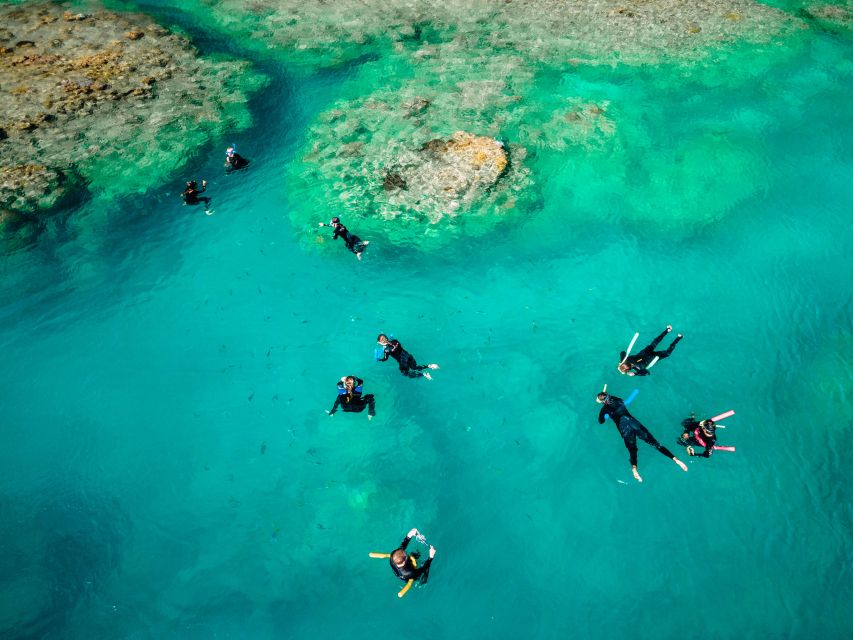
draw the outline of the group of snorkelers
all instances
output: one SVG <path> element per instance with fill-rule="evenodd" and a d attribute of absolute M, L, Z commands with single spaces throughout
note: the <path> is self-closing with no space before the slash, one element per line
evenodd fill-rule
<path fill-rule="evenodd" d="M 425 539 L 414 527 L 406 536 L 399 547 L 391 553 L 382 553 L 370 552 L 370 558 L 389 558 L 390 565 L 395 575 L 406 584 L 397 595 L 402 598 L 415 582 L 426 584 L 431 563 L 436 551 L 433 546 L 429 544 L 429 557 L 423 565 L 418 566 L 419 552 L 407 553 L 407 547 L 413 536 L 426 545 Z M 354 375 L 341 377 L 337 384 L 337 394 L 332 408 L 327 412 L 329 416 L 333 416 L 339 408 L 346 413 L 362 413 L 366 408 L 369 421 L 375 416 L 376 405 L 374 395 L 363 393 L 364 380 Z M 391 358 L 397 361 L 400 373 L 407 377 L 432 379 L 429 370 L 439 369 L 439 365 L 435 363 L 420 366 L 414 357 L 404 349 L 399 341 L 381 333 L 377 338 L 376 361 L 384 362 Z"/>
<path fill-rule="evenodd" d="M 200 189 L 197 181 L 194 180 L 186 182 L 186 186 L 181 196 L 186 205 L 194 205 L 203 204 L 206 213 L 210 214 L 209 205 L 211 201 L 209 197 L 200 195 L 206 191 L 207 184 L 207 180 L 202 180 Z M 247 168 L 250 161 L 236 152 L 236 145 L 233 144 L 226 149 L 224 166 L 227 173 Z"/>
<path fill-rule="evenodd" d="M 431 563 L 436 553 L 436 548 L 430 545 L 428 559 L 418 567 L 419 552 L 408 552 L 407 547 L 413 537 L 426 544 L 425 537 L 414 527 L 408 533 L 397 549 L 390 553 L 369 553 L 372 558 L 389 558 L 390 566 L 396 576 L 406 584 L 397 595 L 402 598 L 415 582 L 425 584 L 428 578 Z M 333 416 L 339 409 L 346 413 L 359 413 L 367 410 L 368 421 L 375 417 L 376 405 L 374 394 L 363 393 L 364 381 L 355 375 L 348 375 L 341 378 L 337 383 L 337 395 L 328 415 Z M 379 333 L 378 339 L 377 361 L 387 361 L 390 357 L 397 361 L 401 374 L 410 378 L 422 377 L 431 380 L 430 370 L 439 369 L 439 364 L 419 365 L 414 357 L 404 349 L 400 341 Z M 333 239 L 342 238 L 347 248 L 360 260 L 363 251 L 369 243 L 352 234 L 341 222 L 338 217 L 333 217 L 328 225 L 321 221 L 320 227 L 330 226 L 333 230 Z M 197 181 L 188 181 L 181 195 L 186 205 L 204 204 L 207 214 L 210 198 L 202 195 L 206 191 L 207 181 L 202 179 L 200 189 Z M 226 150 L 225 168 L 228 173 L 248 167 L 249 161 L 236 152 L 236 144 Z"/>
<path fill-rule="evenodd" d="M 630 414 L 626 405 L 630 403 L 633 396 L 626 401 L 616 396 L 607 393 L 605 384 L 604 390 L 596 395 L 596 402 L 603 405 L 599 413 L 598 422 L 602 425 L 608 417 L 612 419 L 618 430 L 628 451 L 632 474 L 637 481 L 643 481 L 637 467 L 637 438 L 641 439 L 667 457 L 671 459 L 684 471 L 688 470 L 687 466 L 668 449 L 659 443 L 646 427 Z M 716 421 L 735 412 L 731 411 L 719 416 L 697 421 L 694 414 L 682 422 L 683 432 L 677 443 L 684 447 L 689 456 L 710 457 L 715 449 L 733 451 L 734 447 L 721 447 L 716 445 L 716 429 L 718 425 Z M 633 356 L 629 353 L 639 334 L 637 333 L 626 351 L 621 352 L 617 368 L 620 373 L 630 376 L 650 376 L 650 370 L 658 361 L 670 356 L 677 344 L 683 337 L 680 333 L 665 351 L 655 350 L 664 337 L 673 330 L 669 324 L 665 330 L 646 347 Z M 697 451 L 699 447 L 705 448 L 701 453 Z"/>
<path fill-rule="evenodd" d="M 639 482 L 644 481 L 638 470 L 637 439 L 642 440 L 673 461 L 684 471 L 688 470 L 687 466 L 657 440 L 645 426 L 632 416 L 627 407 L 633 396 L 626 401 L 606 392 L 606 384 L 604 390 L 596 395 L 596 402 L 603 405 L 599 413 L 598 423 L 603 424 L 608 417 L 613 420 L 629 453 L 629 459 L 633 476 Z M 398 578 L 406 583 L 397 595 L 402 598 L 414 583 L 426 583 L 436 550 L 429 544 L 429 558 L 418 567 L 419 552 L 407 553 L 407 547 L 413 537 L 426 544 L 424 536 L 414 528 L 408 532 L 398 548 L 390 553 L 370 552 L 370 558 L 389 558 L 390 567 Z M 634 337 L 626 351 L 620 352 L 619 373 L 630 376 L 648 376 L 652 367 L 661 360 L 669 357 L 683 336 L 680 332 L 666 350 L 656 351 L 657 346 L 673 328 L 669 325 L 650 344 L 635 354 L 629 354 L 639 334 Z M 734 451 L 734 447 L 721 447 L 716 445 L 716 430 L 719 417 L 697 420 L 693 414 L 682 422 L 683 432 L 677 442 L 684 447 L 689 456 L 710 457 L 715 449 Z M 337 395 L 328 415 L 333 416 L 339 409 L 347 413 L 359 413 L 367 410 L 368 421 L 376 415 L 376 401 L 374 395 L 363 393 L 364 380 L 354 375 L 346 375 L 337 382 Z M 397 340 L 380 333 L 377 339 L 377 361 L 396 360 L 401 374 L 407 377 L 433 379 L 428 371 L 440 368 L 437 364 L 418 365 L 414 357 Z M 331 227 L 333 231 L 332 239 L 342 238 L 347 249 L 359 259 L 369 243 L 348 230 L 338 217 L 333 217 L 329 223 L 319 222 L 319 227 Z M 204 203 L 206 209 L 210 199 L 199 195 L 205 191 L 207 182 L 203 180 L 200 190 L 196 181 L 188 182 L 183 195 L 186 204 Z M 233 144 L 226 152 L 226 170 L 230 172 L 248 166 L 248 160 L 237 154 Z M 722 416 L 733 415 L 732 410 Z"/>
<path fill-rule="evenodd" d="M 363 394 L 363 388 L 364 380 L 354 375 L 349 375 L 341 378 L 337 383 L 337 396 L 331 409 L 327 412 L 331 417 L 339 408 L 345 412 L 362 412 L 367 408 L 369 420 L 375 416 L 375 399 L 373 394 Z M 389 338 L 386 334 L 380 334 L 377 338 L 378 347 L 376 357 L 377 361 L 386 362 L 390 357 L 397 361 L 401 374 L 410 378 L 424 377 L 428 380 L 433 379 L 429 371 L 440 368 L 438 364 L 418 365 L 414 357 L 406 351 L 398 340 Z"/>

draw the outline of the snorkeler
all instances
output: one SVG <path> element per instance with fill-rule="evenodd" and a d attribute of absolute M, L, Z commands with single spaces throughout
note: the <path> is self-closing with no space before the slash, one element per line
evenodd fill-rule
<path fill-rule="evenodd" d="M 375 415 L 375 400 L 372 394 L 362 394 L 363 380 L 353 376 L 344 376 L 337 384 L 337 396 L 332 408 L 328 413 L 329 417 L 335 414 L 339 406 L 345 412 L 362 412 L 366 407 L 368 410 L 368 420 L 372 419 Z"/>
<path fill-rule="evenodd" d="M 630 357 L 630 351 L 639 335 L 640 334 L 636 333 L 627 350 L 620 353 L 621 360 L 617 368 L 621 373 L 631 376 L 637 375 L 642 376 L 650 375 L 649 369 L 655 365 L 658 360 L 666 358 L 670 356 L 678 342 L 683 338 L 683 334 L 678 334 L 676 338 L 665 351 L 656 351 L 654 350 L 661 341 L 672 329 L 672 325 L 667 325 L 666 329 L 647 346 L 635 355 Z"/>
<path fill-rule="evenodd" d="M 696 421 L 695 417 L 692 413 L 690 417 L 682 421 L 682 425 L 684 431 L 679 440 L 679 444 L 686 447 L 686 452 L 691 456 L 703 457 L 707 458 L 711 456 L 716 442 L 716 425 L 714 421 L 709 419 L 700 421 Z M 703 453 L 696 453 L 694 447 L 699 446 L 706 448 Z"/>
<path fill-rule="evenodd" d="M 198 183 L 195 181 L 188 181 L 186 184 L 186 188 L 181 194 L 186 205 L 196 205 L 204 202 L 206 208 L 210 201 L 210 198 L 206 197 L 200 197 L 200 194 L 206 191 L 206 180 L 202 180 L 202 184 L 201 189 L 198 189 Z"/>
<path fill-rule="evenodd" d="M 596 395 L 596 402 L 603 405 L 600 411 L 598 420 L 599 424 L 603 424 L 605 420 L 605 415 L 609 415 L 616 425 L 628 450 L 632 472 L 637 481 L 642 482 L 643 480 L 637 470 L 637 446 L 636 441 L 638 437 L 675 462 L 682 470 L 687 471 L 687 466 L 670 452 L 667 448 L 663 447 L 645 427 L 629 413 L 622 399 L 607 393 L 604 391 Z"/>
<path fill-rule="evenodd" d="M 404 349 L 399 341 L 395 339 L 389 340 L 385 334 L 379 334 L 377 340 L 379 345 L 383 347 L 383 356 L 378 360 L 383 362 L 388 360 L 389 356 L 394 358 L 398 362 L 400 372 L 404 375 L 411 378 L 424 377 L 430 381 L 432 378 L 429 372 L 424 372 L 425 369 L 439 369 L 438 364 L 418 365 L 414 357 Z"/>
<path fill-rule="evenodd" d="M 419 551 L 408 554 L 406 550 L 411 539 L 415 537 L 426 545 L 426 540 L 417 529 L 413 528 L 408 533 L 401 543 L 400 547 L 389 554 L 372 552 L 368 555 L 373 558 L 389 558 L 390 565 L 395 575 L 401 580 L 406 582 L 406 586 L 398 593 L 398 597 L 403 597 L 416 580 L 421 584 L 427 583 L 431 563 L 436 553 L 435 548 L 429 544 L 429 557 L 421 567 L 416 564 L 420 556 Z"/>
<path fill-rule="evenodd" d="M 225 164 L 226 172 L 230 172 L 248 167 L 249 161 L 240 155 L 236 151 L 236 145 L 232 145 L 226 149 L 226 157 Z"/>
<path fill-rule="evenodd" d="M 688 455 L 692 456 L 709 458 L 715 450 L 736 451 L 734 446 L 716 446 L 716 430 L 718 425 L 717 420 L 734 414 L 734 410 L 724 414 L 700 421 L 695 420 L 695 414 L 691 413 L 690 417 L 682 421 L 683 432 L 677 443 L 685 447 Z M 695 447 L 704 447 L 704 452 L 696 453 Z"/>
<path fill-rule="evenodd" d="M 341 237 L 344 239 L 346 247 L 352 252 L 356 254 L 357 259 L 361 260 L 361 255 L 365 248 L 369 243 L 369 241 L 363 241 L 357 236 L 351 233 L 340 221 L 339 217 L 333 217 L 328 225 L 322 222 L 318 223 L 320 227 L 330 226 L 334 229 L 333 240 Z"/>

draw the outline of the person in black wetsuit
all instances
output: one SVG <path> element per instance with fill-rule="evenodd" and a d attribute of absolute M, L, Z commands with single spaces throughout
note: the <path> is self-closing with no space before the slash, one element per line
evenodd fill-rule
<path fill-rule="evenodd" d="M 202 184 L 201 189 L 198 189 L 198 183 L 195 181 L 187 181 L 185 190 L 181 194 L 186 205 L 196 205 L 204 202 L 205 209 L 211 200 L 207 197 L 200 197 L 200 194 L 206 191 L 206 180 L 202 180 Z"/>
<path fill-rule="evenodd" d="M 421 585 L 427 582 L 431 563 L 435 555 L 436 551 L 434 547 L 430 545 L 429 557 L 424 564 L 420 566 L 416 566 L 416 561 L 421 555 L 416 552 L 409 555 L 406 550 L 411 539 L 419 533 L 417 529 L 413 528 L 408 533 L 402 542 L 399 548 L 392 552 L 390 556 L 390 565 L 396 576 L 402 581 L 417 580 Z"/>
<path fill-rule="evenodd" d="M 350 251 L 356 254 L 357 259 L 361 260 L 361 255 L 365 248 L 369 243 L 369 241 L 363 241 L 357 236 L 351 233 L 340 221 L 339 217 L 333 217 L 328 225 L 322 222 L 318 223 L 320 227 L 330 226 L 334 229 L 333 240 L 339 237 L 343 238 L 346 246 Z"/>
<path fill-rule="evenodd" d="M 389 340 L 385 334 L 379 334 L 377 340 L 379 345 L 383 347 L 383 357 L 379 360 L 383 362 L 388 360 L 389 356 L 398 361 L 400 372 L 404 375 L 411 378 L 424 377 L 430 381 L 432 378 L 429 372 L 423 370 L 428 369 L 434 370 L 439 368 L 438 364 L 418 365 L 414 357 L 404 349 L 399 341 L 395 339 Z"/>
<path fill-rule="evenodd" d="M 682 421 L 682 426 L 685 430 L 677 442 L 682 446 L 686 446 L 687 455 L 708 458 L 712 455 L 716 441 L 716 424 L 713 420 L 709 419 L 697 421 L 692 413 L 690 417 Z M 695 447 L 704 447 L 704 452 L 700 453 L 696 453 Z"/>
<path fill-rule="evenodd" d="M 598 417 L 599 424 L 605 424 L 605 413 L 614 421 L 628 451 L 633 475 L 638 482 L 644 481 L 637 470 L 637 446 L 636 441 L 638 437 L 655 448 L 667 457 L 673 460 L 682 470 L 687 471 L 686 465 L 672 454 L 669 450 L 662 446 L 646 428 L 630 414 L 621 398 L 602 392 L 596 396 L 596 402 L 603 404 Z"/>
<path fill-rule="evenodd" d="M 668 333 L 672 331 L 672 326 L 668 325 L 664 331 L 658 336 L 646 347 L 636 354 L 630 356 L 626 359 L 626 351 L 620 352 L 620 363 L 617 368 L 623 374 L 631 376 L 637 375 L 642 376 L 650 375 L 648 368 L 651 363 L 655 358 L 662 359 L 669 357 L 673 351 L 678 342 L 684 337 L 680 333 L 665 351 L 655 351 L 655 348 Z"/>
<path fill-rule="evenodd" d="M 235 148 L 233 146 L 226 149 L 226 157 L 225 164 L 226 172 L 229 172 L 245 168 L 249 165 L 249 160 L 248 160 L 237 153 Z"/>
<path fill-rule="evenodd" d="M 345 412 L 362 412 L 366 407 L 368 410 L 368 420 L 372 419 L 375 415 L 375 400 L 373 394 L 363 394 L 363 380 L 353 376 L 344 376 L 337 384 L 338 394 L 332 408 L 328 413 L 329 416 L 333 416 L 339 407 Z"/>

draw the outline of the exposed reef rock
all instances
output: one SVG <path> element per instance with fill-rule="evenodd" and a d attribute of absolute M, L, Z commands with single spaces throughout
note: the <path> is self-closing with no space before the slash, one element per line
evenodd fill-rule
<path fill-rule="evenodd" d="M 0 211 L 34 214 L 52 208 L 67 190 L 85 183 L 92 191 L 113 194 L 141 191 L 168 177 L 207 137 L 249 125 L 249 115 L 244 104 L 246 97 L 237 87 L 262 86 L 263 78 L 251 72 L 245 63 L 201 59 L 185 37 L 171 33 L 142 15 L 122 15 L 98 9 L 80 14 L 56 4 L 39 2 L 31 4 L 0 6 L 0 148 Z"/>
<path fill-rule="evenodd" d="M 483 196 L 494 186 L 508 166 L 508 157 L 502 142 L 489 137 L 479 136 L 460 131 L 453 134 L 448 140 L 434 139 L 424 144 L 418 152 L 401 153 L 396 159 L 397 171 L 410 194 L 406 194 L 407 198 L 430 202 L 436 205 L 428 214 L 432 222 L 437 222 L 443 214 L 442 205 L 451 213 L 459 209 L 461 202 L 470 201 Z"/>
<path fill-rule="evenodd" d="M 479 135 L 461 130 L 442 135 L 457 118 L 458 95 L 448 94 L 429 99 L 391 90 L 368 99 L 341 103 L 320 116 L 308 132 L 302 162 L 292 162 L 288 185 L 295 196 L 291 214 L 297 224 L 309 223 L 319 210 L 335 211 L 359 234 L 380 234 L 391 242 L 437 245 L 450 241 L 463 227 L 466 235 L 483 233 L 513 214 L 518 197 L 533 197 L 531 175 L 524 163 L 527 152 L 522 146 L 504 143 L 490 134 Z M 412 105 L 417 105 L 418 117 L 412 117 Z M 316 185 L 329 185 L 320 190 Z"/>

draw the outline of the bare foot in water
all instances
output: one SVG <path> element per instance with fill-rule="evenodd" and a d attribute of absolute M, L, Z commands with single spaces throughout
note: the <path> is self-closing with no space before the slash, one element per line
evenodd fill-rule
<path fill-rule="evenodd" d="M 638 482 L 642 483 L 644 481 L 643 480 L 638 471 L 636 467 L 632 467 L 632 469 L 633 475 Z"/>
<path fill-rule="evenodd" d="M 688 468 L 685 463 L 676 458 L 672 458 L 678 466 L 684 471 L 688 471 Z"/>
<path fill-rule="evenodd" d="M 427 379 L 428 380 L 432 380 L 432 376 L 427 372 L 423 374 L 423 377 Z"/>
<path fill-rule="evenodd" d="M 439 365 L 437 364 L 430 364 L 426 366 L 429 367 L 427 368 L 434 370 L 439 369 Z"/>

